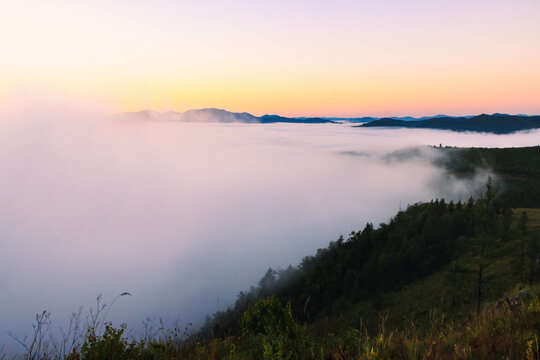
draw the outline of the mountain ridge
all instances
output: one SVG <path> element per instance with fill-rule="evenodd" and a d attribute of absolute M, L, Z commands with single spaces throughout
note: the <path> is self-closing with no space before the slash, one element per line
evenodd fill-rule
<path fill-rule="evenodd" d="M 267 124 L 278 123 L 317 124 L 331 123 L 352 124 L 362 123 L 356 127 L 391 127 L 437 129 L 445 130 L 481 132 L 500 134 L 505 134 L 520 131 L 540 128 L 540 115 L 514 115 L 498 113 L 469 116 L 453 116 L 441 114 L 430 117 L 423 117 L 415 118 L 410 116 L 400 117 L 385 117 L 381 118 L 373 117 L 289 117 L 273 114 L 266 114 L 258 117 L 247 112 L 233 112 L 222 109 L 212 108 L 204 108 L 177 112 L 173 111 L 159 112 L 151 110 L 145 110 L 137 112 L 127 112 L 118 114 L 117 118 L 128 120 L 150 121 L 161 122 L 178 122 L 227 123 Z"/>
<path fill-rule="evenodd" d="M 392 119 L 408 121 L 424 120 L 434 118 L 444 117 L 457 118 L 453 116 L 440 114 L 432 116 L 412 117 L 413 116 L 393 117 L 377 117 L 373 116 L 353 117 L 306 116 L 288 117 L 275 114 L 267 114 L 260 116 L 256 116 L 246 112 L 232 112 L 227 110 L 216 108 L 202 108 L 188 110 L 184 112 L 168 111 L 160 112 L 152 110 L 145 110 L 134 112 L 125 112 L 115 115 L 122 118 L 134 118 L 140 120 L 165 121 L 200 122 L 225 122 L 270 123 L 280 122 L 293 123 L 333 123 L 337 122 L 366 123 L 377 120 L 386 119 Z M 215 116 L 214 121 L 202 121 L 198 119 L 191 120 L 195 115 L 208 116 Z M 471 116 L 462 116 L 465 117 L 473 117 Z"/>
<path fill-rule="evenodd" d="M 499 134 L 506 134 L 518 131 L 537 129 L 540 128 L 540 116 L 512 115 L 495 113 L 491 115 L 485 114 L 469 117 L 442 117 L 413 121 L 407 121 L 390 118 L 384 118 L 360 125 L 357 127 L 392 127 L 411 128 L 434 129 L 458 131 L 462 132 L 464 131 L 481 132 Z"/>
<path fill-rule="evenodd" d="M 208 123 L 212 122 L 225 123 L 256 123 L 260 124 L 279 123 L 335 123 L 335 121 L 329 119 L 317 117 L 294 118 L 268 114 L 258 117 L 246 112 L 231 112 L 223 109 L 211 108 L 204 108 L 200 109 L 194 109 L 183 112 L 179 112 L 169 111 L 160 113 L 152 110 L 145 110 L 137 112 L 127 112 L 116 115 L 122 119 L 132 119 L 144 121 L 159 121 L 182 122 L 203 122 Z"/>

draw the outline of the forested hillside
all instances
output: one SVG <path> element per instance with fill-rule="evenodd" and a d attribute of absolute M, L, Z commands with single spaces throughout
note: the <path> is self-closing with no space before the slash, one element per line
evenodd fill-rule
<path fill-rule="evenodd" d="M 439 151 L 444 155 L 438 161 L 439 165 L 443 166 L 455 175 L 465 177 L 470 176 L 476 170 L 480 168 L 489 170 L 497 176 L 503 182 L 497 192 L 498 197 L 512 207 L 535 208 L 540 208 L 540 146 L 533 147 L 511 148 L 434 148 Z"/>
<path fill-rule="evenodd" d="M 494 197 L 494 190 L 489 183 L 484 197 L 464 203 L 446 202 L 442 199 L 422 204 L 415 204 L 400 212 L 387 224 L 382 224 L 377 228 L 368 223 L 361 231 L 351 233 L 347 239 L 341 238 L 329 244 L 328 248 L 317 250 L 315 255 L 305 257 L 298 266 L 276 271 L 269 269 L 257 286 L 246 292 L 240 292 L 236 303 L 226 311 L 216 313 L 203 329 L 205 335 L 224 336 L 239 333 L 238 320 L 250 303 L 273 294 L 277 295 L 282 301 L 291 303 L 293 313 L 302 322 L 310 322 L 346 311 L 356 303 L 368 301 L 371 316 L 384 308 L 384 294 L 398 291 L 404 286 L 433 274 L 451 264 L 447 286 L 453 288 L 454 294 L 445 300 L 451 306 L 458 306 L 465 302 L 479 309 L 486 296 L 498 296 L 498 287 L 486 286 L 485 273 L 489 263 L 497 258 L 497 253 L 516 237 L 516 232 L 511 230 L 513 213 L 505 203 Z M 527 256 L 534 261 L 538 238 L 533 236 L 526 247 Z M 524 270 L 533 282 L 536 278 L 535 269 L 532 265 Z"/>
<path fill-rule="evenodd" d="M 489 302 L 500 298 L 517 288 L 533 288 L 539 279 L 540 229 L 540 211 L 536 209 L 521 209 L 540 207 L 540 147 L 497 149 L 470 148 L 466 149 L 439 147 L 443 154 L 437 163 L 455 176 L 462 177 L 472 176 L 478 168 L 487 169 L 497 177 L 497 187 L 489 182 L 482 197 L 456 203 L 438 199 L 425 203 L 415 204 L 400 212 L 386 224 L 376 227 L 368 223 L 363 229 L 331 242 L 327 248 L 318 250 L 314 255 L 305 257 L 298 266 L 275 270 L 270 268 L 256 286 L 247 291 L 240 292 L 234 305 L 209 317 L 200 334 L 204 337 L 223 338 L 242 334 L 241 319 L 250 306 L 260 300 L 274 294 L 282 304 L 289 303 L 290 311 L 300 323 L 308 324 L 309 332 L 315 336 L 325 337 L 333 333 L 343 334 L 354 328 L 376 333 L 380 331 L 381 315 L 386 313 L 384 323 L 392 328 L 405 329 L 415 322 L 420 330 L 433 325 L 434 316 L 461 321 L 476 313 L 481 317 Z M 536 318 L 535 329 L 540 327 Z"/>

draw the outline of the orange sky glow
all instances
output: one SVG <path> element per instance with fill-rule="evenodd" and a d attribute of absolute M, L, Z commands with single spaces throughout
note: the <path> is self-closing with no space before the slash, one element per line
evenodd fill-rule
<path fill-rule="evenodd" d="M 113 111 L 136 111 L 145 109 L 182 111 L 194 108 L 214 107 L 260 115 L 274 113 L 291 116 L 339 116 L 432 115 L 442 113 L 454 115 L 498 112 L 540 114 L 540 2 L 531 0 L 503 1 L 433 1 L 421 0 L 406 2 L 394 0 L 370 1 L 299 1 L 292 4 L 282 1 L 185 2 L 171 1 L 94 2 L 70 1 L 6 0 L 0 6 L 0 99 L 14 92 L 37 91 L 66 95 L 103 104 Z"/>

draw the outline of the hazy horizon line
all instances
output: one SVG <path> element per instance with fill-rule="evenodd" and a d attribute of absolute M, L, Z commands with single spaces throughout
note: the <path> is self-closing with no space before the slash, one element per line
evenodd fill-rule
<path fill-rule="evenodd" d="M 433 115 L 386 115 L 382 116 L 376 115 L 353 115 L 349 116 L 329 115 L 283 115 L 278 112 L 267 112 L 262 115 L 255 115 L 254 113 L 247 111 L 229 110 L 225 108 L 209 106 L 211 107 L 197 107 L 184 110 L 156 110 L 149 108 L 132 111 L 124 111 L 114 112 L 113 115 L 128 114 L 135 114 L 147 112 L 154 112 L 159 114 L 174 113 L 181 114 L 189 111 L 202 110 L 212 110 L 225 111 L 231 113 L 244 114 L 248 114 L 259 118 L 265 116 L 276 116 L 274 115 L 290 118 L 295 118 L 299 119 L 304 118 L 340 119 L 379 118 L 377 119 L 388 118 L 430 118 L 443 116 L 454 117 L 470 117 L 482 115 L 498 115 L 521 116 L 540 116 L 540 114 L 526 113 L 489 112 L 469 113 L 464 113 L 457 115 L 453 115 L 452 113 L 440 112 Z"/>

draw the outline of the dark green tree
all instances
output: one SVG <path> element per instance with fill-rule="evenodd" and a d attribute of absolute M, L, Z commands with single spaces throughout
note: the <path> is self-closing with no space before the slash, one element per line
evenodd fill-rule
<path fill-rule="evenodd" d="M 476 244 L 477 252 L 476 256 L 478 267 L 476 286 L 476 313 L 480 312 L 481 303 L 483 299 L 483 288 L 485 280 L 484 275 L 485 268 L 489 263 L 486 258 L 488 247 L 497 240 L 497 215 L 494 201 L 495 197 L 493 189 L 491 177 L 489 177 L 486 186 L 486 190 L 483 197 L 478 200 L 475 210 L 476 224 L 476 235 L 473 242 Z"/>
<path fill-rule="evenodd" d="M 529 265 L 529 286 L 532 287 L 532 284 L 536 277 L 536 271 L 538 267 L 540 249 L 539 238 L 540 236 L 537 230 L 529 239 L 526 253 Z"/>
<path fill-rule="evenodd" d="M 521 239 L 521 243 L 520 241 L 521 246 L 520 253 L 519 263 L 520 283 L 523 284 L 524 282 L 525 257 L 525 246 L 526 240 L 528 219 L 527 212 L 523 211 L 521 214 L 518 224 L 518 228 L 520 233 Z"/>

